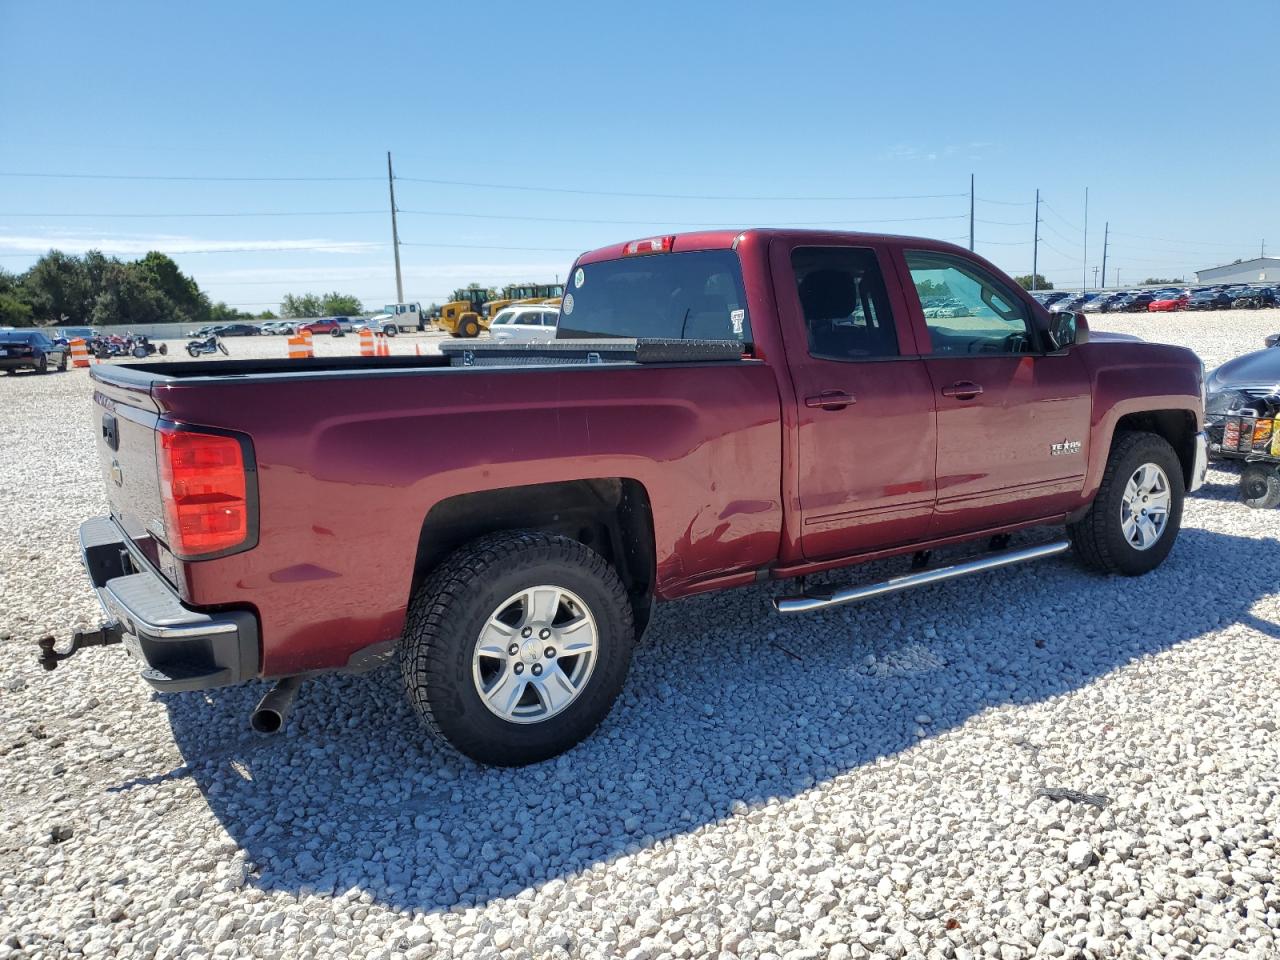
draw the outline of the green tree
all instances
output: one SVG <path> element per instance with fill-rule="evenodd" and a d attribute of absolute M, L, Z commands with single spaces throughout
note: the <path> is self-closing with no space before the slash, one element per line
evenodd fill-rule
<path fill-rule="evenodd" d="M 1155 278 L 1149 277 L 1142 281 L 1142 285 L 1158 285 L 1181 284 L 1186 282 L 1184 278 Z"/>
<path fill-rule="evenodd" d="M 253 314 L 239 310 L 220 301 L 210 307 L 207 321 L 211 324 L 224 324 L 254 319 Z"/>
<path fill-rule="evenodd" d="M 925 279 L 914 283 L 921 301 L 932 298 L 950 298 L 953 294 L 945 281 L 936 281 Z"/>
<path fill-rule="evenodd" d="M 1034 278 L 1035 281 L 1034 288 L 1032 282 L 1032 274 L 1024 275 L 1013 278 L 1024 290 L 1053 290 L 1053 284 L 1047 281 L 1044 276 L 1037 273 Z"/>
<path fill-rule="evenodd" d="M 277 315 L 269 309 L 261 311 L 258 315 L 258 319 L 263 320 L 273 320 L 277 319 Z"/>
<path fill-rule="evenodd" d="M 158 289 L 149 283 L 147 272 L 134 269 L 135 264 L 111 261 L 106 264 L 102 280 L 87 319 L 93 325 L 123 324 L 131 326 L 169 322 L 189 318 L 177 316 L 174 304 Z"/>
<path fill-rule="evenodd" d="M 150 251 L 144 258 L 129 265 L 130 269 L 137 273 L 143 284 L 159 294 L 168 301 L 174 314 L 172 319 L 179 322 L 201 324 L 209 322 L 210 302 L 194 280 L 182 273 L 176 262 L 162 252 Z"/>
<path fill-rule="evenodd" d="M 29 304 L 13 291 L 0 292 L 0 326 L 10 326 L 19 327 L 32 325 L 32 310 Z"/>
<path fill-rule="evenodd" d="M 332 292 L 323 296 L 320 302 L 322 315 L 332 316 L 337 315 L 358 315 L 364 312 L 363 305 L 357 297 L 336 292 Z"/>
<path fill-rule="evenodd" d="M 68 324 L 83 324 L 87 322 L 93 303 L 93 292 L 82 262 L 75 256 L 52 250 L 37 260 L 22 278 L 21 287 L 25 294 L 22 298 L 30 306 L 35 323 L 60 323 L 65 315 Z"/>
<path fill-rule="evenodd" d="M 289 319 L 302 319 L 320 317 L 323 313 L 321 306 L 321 298 L 314 294 L 306 294 L 300 295 L 286 294 L 282 299 L 280 306 L 280 316 Z"/>

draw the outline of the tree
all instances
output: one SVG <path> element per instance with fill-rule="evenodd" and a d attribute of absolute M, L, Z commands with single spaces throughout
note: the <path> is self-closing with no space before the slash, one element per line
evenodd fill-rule
<path fill-rule="evenodd" d="M 277 319 L 277 315 L 269 309 L 261 311 L 258 315 L 258 319 L 263 320 L 273 320 Z"/>
<path fill-rule="evenodd" d="M 921 301 L 932 298 L 950 298 L 953 294 L 945 281 L 936 281 L 925 279 L 914 283 Z"/>
<path fill-rule="evenodd" d="M 53 249 L 37 261 L 22 278 L 21 287 L 24 293 L 23 298 L 31 309 L 34 321 L 61 322 L 64 315 L 70 324 L 83 324 L 87 322 L 93 303 L 93 292 L 81 261 L 74 256 Z"/>
<path fill-rule="evenodd" d="M 337 315 L 358 315 L 364 312 L 363 305 L 357 297 L 336 292 L 332 292 L 323 296 L 321 300 L 321 314 L 330 316 Z"/>
<path fill-rule="evenodd" d="M 1142 285 L 1158 285 L 1181 284 L 1186 282 L 1184 278 L 1175 278 L 1171 279 L 1161 278 L 1155 278 L 1149 277 L 1142 281 Z"/>
<path fill-rule="evenodd" d="M 208 314 L 208 323 L 213 324 L 222 324 L 252 320 L 253 314 L 239 310 L 220 301 L 210 307 Z"/>
<path fill-rule="evenodd" d="M 0 326 L 12 326 L 17 327 L 28 326 L 32 324 L 32 309 L 26 302 L 13 292 L 0 292 Z"/>
<path fill-rule="evenodd" d="M 1053 284 L 1047 281 L 1044 276 L 1037 273 L 1034 278 L 1035 282 L 1033 287 L 1031 274 L 1019 276 L 1014 278 L 1017 283 L 1025 290 L 1053 290 Z"/>
<path fill-rule="evenodd" d="M 298 296 L 291 294 L 286 294 L 283 298 L 280 305 L 280 315 L 285 318 L 292 319 L 302 319 L 318 317 L 322 315 L 320 296 L 313 294 L 306 294 Z"/>

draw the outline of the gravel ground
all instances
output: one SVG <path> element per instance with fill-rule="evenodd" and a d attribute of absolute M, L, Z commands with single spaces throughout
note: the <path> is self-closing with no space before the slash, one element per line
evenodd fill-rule
<path fill-rule="evenodd" d="M 410 713 L 394 670 L 306 684 L 284 737 L 258 740 L 247 732 L 247 715 L 264 686 L 160 697 L 132 676 L 120 650 L 89 651 L 52 675 L 38 671 L 33 638 L 97 620 L 97 606 L 78 565 L 75 526 L 106 508 L 91 446 L 89 384 L 85 373 L 0 378 L 0 492 L 0 772 L 0 958 L 63 956 L 329 958 L 772 958 L 1275 957 L 1280 954 L 1277 828 L 1280 811 L 1278 512 L 1252 512 L 1235 502 L 1234 475 L 1218 469 L 1188 506 L 1178 547 L 1160 571 L 1138 581 L 1093 577 L 1063 558 L 817 615 L 783 620 L 766 612 L 771 588 L 746 589 L 659 608 L 618 706 L 598 734 L 563 758 L 520 771 L 481 769 L 428 742 Z M 1191 345 L 1211 366 L 1254 347 L 1280 327 L 1280 312 L 1097 318 L 1093 325 Z M 231 342 L 233 353 L 284 350 L 284 339 Z M 321 349 L 357 349 L 354 338 Z"/>

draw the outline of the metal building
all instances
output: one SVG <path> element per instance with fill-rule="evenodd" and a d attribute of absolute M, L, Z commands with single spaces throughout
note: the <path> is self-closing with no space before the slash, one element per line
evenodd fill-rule
<path fill-rule="evenodd" d="M 1229 264 L 1196 271 L 1196 282 L 1201 284 L 1230 283 L 1280 282 L 1280 257 L 1258 257 Z"/>

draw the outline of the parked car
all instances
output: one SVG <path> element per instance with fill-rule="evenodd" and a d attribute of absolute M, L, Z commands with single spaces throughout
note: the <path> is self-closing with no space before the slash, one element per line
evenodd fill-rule
<path fill-rule="evenodd" d="M 50 368 L 66 371 L 70 347 L 57 345 L 47 334 L 39 330 L 2 330 L 0 334 L 0 368 L 12 375 L 21 369 L 29 369 L 41 374 L 47 373 Z"/>
<path fill-rule="evenodd" d="M 519 342 L 524 343 L 545 342 L 555 339 L 558 310 L 534 305 L 533 306 L 511 307 L 501 310 L 493 319 L 490 330 L 493 339 L 500 342 Z"/>
<path fill-rule="evenodd" d="M 213 327 L 209 332 L 219 337 L 257 336 L 261 334 L 261 330 L 256 324 L 242 323 L 233 323 Z"/>
<path fill-rule="evenodd" d="M 770 229 L 717 231 L 634 240 L 582 254 L 572 265 L 554 342 L 534 348 L 519 366 L 485 363 L 483 343 L 463 343 L 448 356 L 316 359 L 301 377 L 275 359 L 94 366 L 94 430 L 111 513 L 80 527 L 86 568 L 111 618 L 98 631 L 74 637 L 72 649 L 122 640 L 155 689 L 194 690 L 266 678 L 278 681 L 251 716 L 256 730 L 278 731 L 303 677 L 326 671 L 360 671 L 397 656 L 409 697 L 428 729 L 478 761 L 514 766 L 550 758 L 585 738 L 611 709 L 655 602 L 896 557 L 915 571 L 861 588 L 816 583 L 774 599 L 778 612 L 794 614 L 1069 551 L 1095 570 L 1134 576 L 1158 568 L 1175 544 L 1185 495 L 1204 479 L 1203 366 L 1189 349 L 1147 342 L 1091 340 L 1084 316 L 1048 313 L 992 263 L 956 245 L 922 238 Z M 971 311 L 965 318 L 927 318 L 916 291 L 944 285 Z M 979 549 L 963 562 L 927 566 L 933 551 L 963 540 Z M 1006 533 L 1050 525 L 1066 531 L 1006 549 Z M 50 639 L 40 654 L 47 667 L 59 663 Z"/>
<path fill-rule="evenodd" d="M 285 332 L 284 328 L 288 322 L 276 320 L 274 321 L 266 321 L 259 324 L 259 328 L 262 335 L 279 335 Z"/>
<path fill-rule="evenodd" d="M 308 331 L 314 335 L 329 335 L 335 337 L 342 337 L 351 328 L 348 320 L 345 329 L 342 322 L 345 318 L 323 318 L 299 323 L 297 327 L 297 332 Z"/>
<path fill-rule="evenodd" d="M 1206 379 L 1206 431 L 1211 458 L 1239 461 L 1241 465 L 1241 499 L 1250 507 L 1265 508 L 1280 506 L 1280 419 L 1280 348 L 1280 334 L 1267 336 L 1265 348 L 1231 360 L 1212 371 Z"/>
<path fill-rule="evenodd" d="M 1097 297 L 1097 293 L 1084 293 L 1071 295 L 1049 306 L 1050 313 L 1071 312 L 1081 312 L 1084 306 Z"/>
<path fill-rule="evenodd" d="M 1183 293 L 1175 296 L 1167 296 L 1153 300 L 1149 303 L 1147 308 L 1149 312 L 1172 312 L 1182 310 L 1186 308 L 1189 298 L 1187 294 Z"/>
<path fill-rule="evenodd" d="M 1231 307 L 1239 309 L 1259 309 L 1277 306 L 1277 295 L 1275 289 L 1268 287 L 1258 287 L 1236 294 Z"/>
<path fill-rule="evenodd" d="M 185 335 L 188 337 L 207 337 L 213 333 L 215 329 L 219 329 L 217 325 L 205 325 L 190 331 Z"/>
<path fill-rule="evenodd" d="M 1124 294 L 1119 292 L 1114 292 L 1098 295 L 1088 301 L 1080 308 L 1083 313 L 1099 313 L 1112 312 L 1116 304 L 1123 299 Z"/>
<path fill-rule="evenodd" d="M 54 332 L 58 335 L 55 339 L 61 338 L 69 341 L 73 339 L 81 339 L 87 341 L 91 339 L 96 335 L 92 327 L 79 326 L 77 327 L 67 327 L 59 328 Z"/>
<path fill-rule="evenodd" d="M 1133 312 L 1147 312 L 1150 304 L 1155 300 L 1155 296 L 1148 292 L 1138 292 L 1124 298 L 1112 308 L 1116 311 Z"/>
<path fill-rule="evenodd" d="M 1194 292 L 1189 298 L 1185 306 L 1186 310 L 1217 310 L 1231 308 L 1231 297 L 1223 291 L 1210 289 Z"/>

